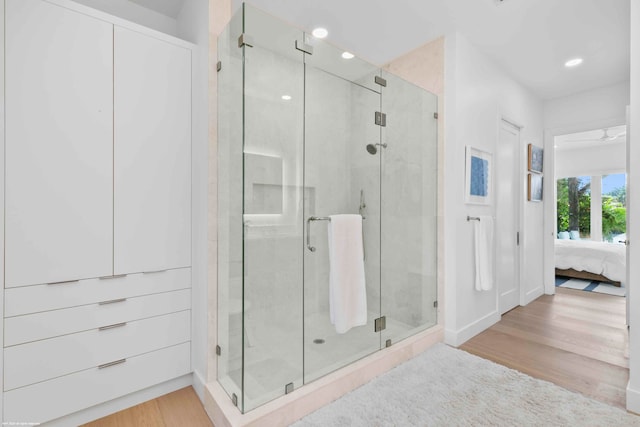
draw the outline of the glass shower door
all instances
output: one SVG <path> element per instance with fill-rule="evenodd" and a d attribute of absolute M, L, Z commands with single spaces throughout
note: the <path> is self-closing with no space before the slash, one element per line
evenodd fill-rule
<path fill-rule="evenodd" d="M 305 204 L 304 216 L 308 233 L 304 236 L 310 244 L 304 248 L 304 379 L 307 383 L 380 349 L 380 333 L 374 331 L 374 322 L 380 315 L 380 148 L 380 127 L 375 124 L 374 117 L 380 106 L 380 95 L 374 82 L 376 68 L 355 58 L 345 59 L 341 57 L 342 51 L 316 40 L 312 55 L 305 55 L 305 143 L 304 182 Z M 331 319 L 341 316 L 339 296 L 330 292 L 330 274 L 335 265 L 330 265 L 328 240 L 329 222 L 326 218 L 338 214 L 362 214 L 363 218 L 365 286 L 367 307 L 366 324 L 354 327 L 344 333 L 338 333 Z M 345 286 L 359 286 L 352 281 Z"/>

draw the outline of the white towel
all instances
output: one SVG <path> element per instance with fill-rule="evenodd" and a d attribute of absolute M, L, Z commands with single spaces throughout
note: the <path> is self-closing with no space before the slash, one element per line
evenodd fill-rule
<path fill-rule="evenodd" d="M 329 242 L 330 279 L 330 319 L 339 334 L 346 333 L 351 327 L 366 325 L 367 321 L 367 307 L 362 230 L 362 215 L 331 215 L 328 232 Z"/>
<path fill-rule="evenodd" d="M 480 216 L 480 221 L 474 221 L 474 229 L 475 269 L 475 289 L 479 291 L 487 291 L 492 289 L 494 284 L 493 243 L 493 218 L 489 216 Z"/>

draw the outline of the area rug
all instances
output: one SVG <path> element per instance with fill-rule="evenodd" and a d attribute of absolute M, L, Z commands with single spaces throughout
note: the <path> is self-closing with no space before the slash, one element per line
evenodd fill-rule
<path fill-rule="evenodd" d="M 318 426 L 363 426 L 590 426 L 640 426 L 640 417 L 572 392 L 545 381 L 538 380 L 516 371 L 442 344 L 438 344 L 424 353 L 397 367 L 300 420 L 293 425 L 297 427 Z"/>
<path fill-rule="evenodd" d="M 620 296 L 624 297 L 626 294 L 626 288 L 622 287 L 618 287 L 608 283 L 596 281 L 593 281 L 557 276 L 556 275 L 555 282 L 556 287 L 568 288 L 611 295 Z"/>

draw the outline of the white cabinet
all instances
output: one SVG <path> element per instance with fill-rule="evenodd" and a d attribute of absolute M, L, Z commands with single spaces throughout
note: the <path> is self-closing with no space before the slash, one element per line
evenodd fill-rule
<path fill-rule="evenodd" d="M 6 183 L 6 265 L 5 286 L 10 287 L 112 275 L 113 123 L 112 119 L 113 101 L 112 79 L 113 25 L 103 21 L 39 0 L 6 0 L 6 159 L 5 163 Z"/>
<path fill-rule="evenodd" d="M 188 266 L 191 262 L 190 240 L 191 196 L 191 54 L 189 50 L 127 29 L 116 27 L 114 34 L 114 131 L 114 274 L 170 269 Z"/>

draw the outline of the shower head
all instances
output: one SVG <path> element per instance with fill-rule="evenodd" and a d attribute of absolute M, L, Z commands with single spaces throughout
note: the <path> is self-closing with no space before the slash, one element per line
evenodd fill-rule
<path fill-rule="evenodd" d="M 366 146 L 366 150 L 372 155 L 375 155 L 377 152 L 377 146 L 380 146 L 386 149 L 387 145 L 386 143 L 377 143 L 375 144 L 369 144 Z"/>

